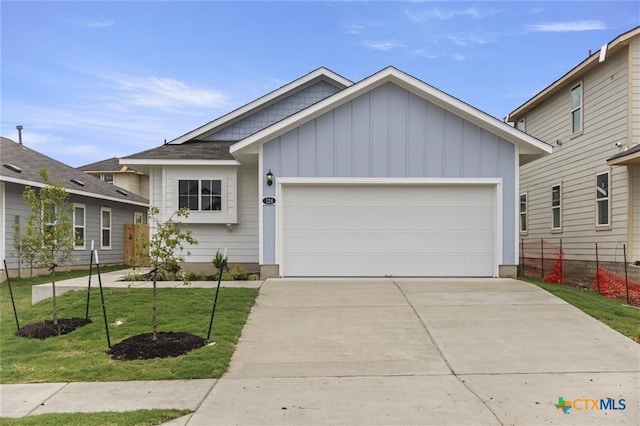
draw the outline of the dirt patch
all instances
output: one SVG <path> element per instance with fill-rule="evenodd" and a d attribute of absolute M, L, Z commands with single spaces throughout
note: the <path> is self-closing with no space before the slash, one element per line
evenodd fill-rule
<path fill-rule="evenodd" d="M 157 332 L 157 340 L 153 340 L 153 333 L 140 334 L 126 339 L 117 344 L 113 345 L 107 353 L 111 354 L 112 358 L 118 360 L 129 360 L 159 358 L 174 357 L 186 354 L 188 351 L 199 348 L 205 345 L 206 341 L 204 338 L 185 332 Z"/>
<path fill-rule="evenodd" d="M 32 338 L 44 340 L 44 339 L 70 333 L 76 329 L 92 322 L 91 320 L 84 318 L 62 318 L 58 320 L 58 325 L 54 324 L 53 320 L 46 320 L 42 322 L 27 325 L 19 329 L 15 334 L 16 336 L 28 338 Z"/>

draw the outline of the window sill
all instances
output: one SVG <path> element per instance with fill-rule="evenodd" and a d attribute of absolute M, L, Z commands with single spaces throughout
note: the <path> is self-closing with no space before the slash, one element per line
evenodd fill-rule
<path fill-rule="evenodd" d="M 226 223 L 234 224 L 238 224 L 237 214 L 233 213 L 229 213 L 222 211 L 203 212 L 201 211 L 190 211 L 189 216 L 185 218 L 181 218 L 181 222 L 185 223 L 198 224 L 228 224 Z"/>
<path fill-rule="evenodd" d="M 612 226 L 610 224 L 608 225 L 596 225 L 595 230 L 597 231 L 595 232 L 606 231 L 610 231 L 612 230 Z"/>
<path fill-rule="evenodd" d="M 551 231 L 552 234 L 561 234 L 563 231 L 563 229 L 561 228 L 552 228 Z"/>
<path fill-rule="evenodd" d="M 584 129 L 583 129 L 579 131 L 571 134 L 569 139 L 572 140 L 581 136 L 584 134 Z"/>

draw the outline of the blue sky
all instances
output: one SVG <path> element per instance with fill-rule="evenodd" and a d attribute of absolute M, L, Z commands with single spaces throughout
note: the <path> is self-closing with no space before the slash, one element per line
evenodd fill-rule
<path fill-rule="evenodd" d="M 208 122 L 323 65 L 354 82 L 392 65 L 500 119 L 558 78 L 612 39 L 640 24 L 640 4 L 636 1 L 516 1 L 502 2 L 370 1 L 228 2 L 98 1 L 94 2 L 2 1 L 0 5 L 1 27 L 1 135 L 17 141 L 16 125 L 22 124 L 24 144 L 74 167 L 115 156 L 122 156 L 158 146 Z"/>

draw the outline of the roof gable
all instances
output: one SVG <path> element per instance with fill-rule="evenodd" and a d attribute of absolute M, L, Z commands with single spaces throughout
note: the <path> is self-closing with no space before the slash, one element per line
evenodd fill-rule
<path fill-rule="evenodd" d="M 148 206 L 148 200 L 142 197 L 89 175 L 80 170 L 67 165 L 17 143 L 7 138 L 0 137 L 2 157 L 2 166 L 0 166 L 0 181 L 10 182 L 38 187 L 45 185 L 39 174 L 39 170 L 44 167 L 48 170 L 52 181 L 59 181 L 66 188 L 69 193 L 101 199 L 143 206 Z"/>
<path fill-rule="evenodd" d="M 597 51 L 540 92 L 513 111 L 507 116 L 507 121 L 511 122 L 515 122 L 530 110 L 544 101 L 567 85 L 589 72 L 601 62 L 606 61 L 606 56 L 613 54 L 621 48 L 629 44 L 629 40 L 640 35 L 640 27 L 636 27 L 620 35 Z"/>
<path fill-rule="evenodd" d="M 261 97 L 231 112 L 208 123 L 169 142 L 169 144 L 181 144 L 188 141 L 205 139 L 209 136 L 255 113 L 289 97 L 296 93 L 301 91 L 310 86 L 321 82 L 328 83 L 333 86 L 342 89 L 354 83 L 326 68 L 322 67 Z"/>
<path fill-rule="evenodd" d="M 230 150 L 233 155 L 253 154 L 257 153 L 259 145 L 283 134 L 384 84 L 389 83 L 395 84 L 412 93 L 518 146 L 523 159 L 527 160 L 553 151 L 551 146 L 457 99 L 393 67 L 387 67 L 379 72 L 308 108 L 281 121 L 231 146 Z"/>

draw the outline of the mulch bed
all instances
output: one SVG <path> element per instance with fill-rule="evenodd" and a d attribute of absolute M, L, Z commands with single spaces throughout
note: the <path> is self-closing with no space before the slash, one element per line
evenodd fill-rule
<path fill-rule="evenodd" d="M 198 336 L 184 332 L 158 332 L 156 340 L 154 342 L 152 333 L 147 333 L 138 335 L 125 339 L 119 343 L 112 346 L 107 352 L 116 360 L 129 360 L 159 358 L 174 357 L 186 354 L 188 351 L 202 347 L 206 344 L 206 340 Z"/>
<path fill-rule="evenodd" d="M 14 335 L 21 337 L 39 339 L 43 340 L 49 338 L 70 333 L 76 329 L 92 322 L 90 319 L 82 318 L 60 318 L 57 325 L 54 324 L 53 320 L 46 320 L 40 323 L 29 324 L 19 329 Z"/>

